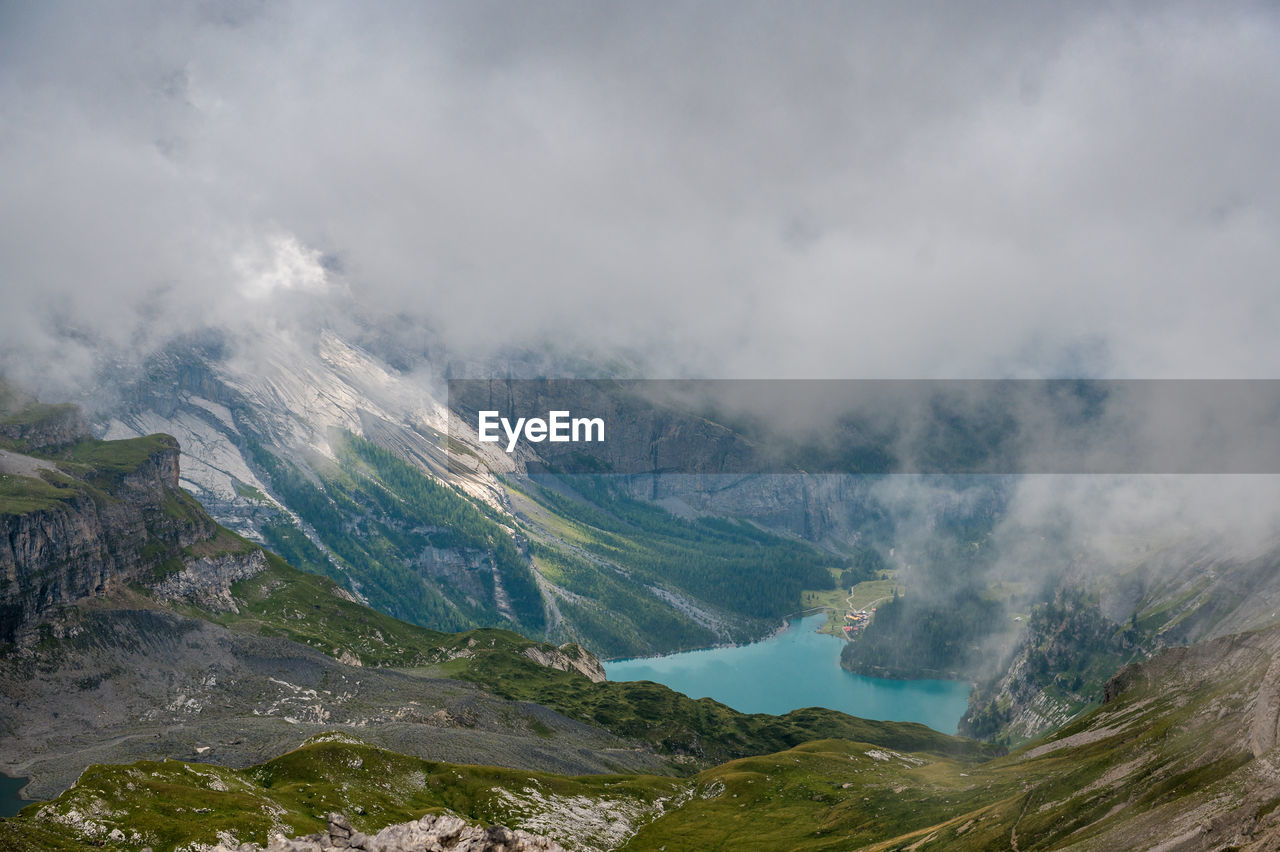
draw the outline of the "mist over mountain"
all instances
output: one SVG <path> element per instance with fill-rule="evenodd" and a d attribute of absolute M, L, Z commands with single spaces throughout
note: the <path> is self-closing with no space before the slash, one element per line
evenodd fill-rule
<path fill-rule="evenodd" d="M 3 13 L 0 166 L 6 369 L 41 390 L 74 388 L 92 367 L 209 323 L 273 334 L 339 320 L 351 307 L 412 318 L 453 350 L 554 346 L 597 356 L 637 352 L 648 376 L 904 378 L 1034 376 L 1267 377 L 1274 363 L 1277 184 L 1270 157 L 1278 138 L 1277 13 L 1268 4 L 1228 3 L 1209 15 L 1196 5 L 992 4 L 971 10 L 824 4 L 801 13 L 766 4 L 672 4 L 659 13 L 541 3 L 537 9 L 387 3 L 370 10 L 339 4 L 137 4 L 101 9 L 7 5 Z"/>
<path fill-rule="evenodd" d="M 1280 10 L 1272 3 L 779 3 L 225 2 L 58 3 L 0 3 L 0 661 L 0 767 L 48 801 L 0 822 L 0 838 L 17 849 L 194 848 L 337 827 L 342 840 L 447 812 L 446 825 L 502 820 L 575 849 L 720 847 L 748 836 L 762 848 L 1273 848 L 1275 836 L 1280 600 L 1280 85 Z M 826 613 L 834 677 L 956 681 L 971 694 L 958 733 L 809 708 L 755 715 L 647 682 L 609 682 L 604 662 L 762 641 L 800 611 Z M 613 439 L 598 446 L 483 441 L 478 411 L 548 378 L 573 380 Z"/>

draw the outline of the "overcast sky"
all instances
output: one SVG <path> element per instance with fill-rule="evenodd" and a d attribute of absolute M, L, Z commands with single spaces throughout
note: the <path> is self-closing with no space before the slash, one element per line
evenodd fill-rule
<path fill-rule="evenodd" d="M 309 324 L 332 302 L 426 318 L 451 347 L 536 343 L 636 350 L 651 358 L 655 374 L 762 377 L 989 377 L 1047 375 L 1280 378 L 1280 7 L 1270 3 L 561 3 L 0 3 L 0 356 L 18 376 L 86 372 L 104 347 L 146 348 L 203 323 L 245 325 L 310 303 Z"/>

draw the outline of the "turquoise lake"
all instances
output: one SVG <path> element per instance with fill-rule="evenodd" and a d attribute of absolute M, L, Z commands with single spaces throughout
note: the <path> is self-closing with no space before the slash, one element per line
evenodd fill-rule
<path fill-rule="evenodd" d="M 966 682 L 942 680 L 889 680 L 856 675 L 839 667 L 839 656 L 845 640 L 816 632 L 827 616 L 820 614 L 791 620 L 787 629 L 775 636 L 751 645 L 684 652 L 662 657 L 605 662 L 607 677 L 614 681 L 650 680 L 696 698 L 709 697 L 742 712 L 780 714 L 804 707 L 819 706 L 870 719 L 919 722 L 943 733 L 954 734 L 965 710 L 971 686 Z"/>
<path fill-rule="evenodd" d="M 27 782 L 27 778 L 13 778 L 0 773 L 0 817 L 9 817 L 14 815 L 23 807 L 32 803 L 19 797 L 18 793 Z"/>

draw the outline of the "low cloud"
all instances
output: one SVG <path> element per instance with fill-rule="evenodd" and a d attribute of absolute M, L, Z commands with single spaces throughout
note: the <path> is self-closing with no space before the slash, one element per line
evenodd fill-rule
<path fill-rule="evenodd" d="M 634 354 L 649 375 L 737 377 L 1271 376 L 1280 361 L 1276 149 L 1280 147 L 1280 20 L 1270 4 L 1168 5 L 994 3 L 961 11 L 946 3 L 897 8 L 874 4 L 668 4 L 659 9 L 557 4 L 132 3 L 108 7 L 35 4 L 0 10 L 0 299 L 0 345 L 6 370 L 64 388 L 104 365 L 206 324 L 236 329 L 275 313 L 276 325 L 296 323 L 299 290 L 308 295 L 307 318 L 406 315 L 461 357 L 521 346 Z"/>
<path fill-rule="evenodd" d="M 1272 4 L 1115 3 L 853 4 L 694 3 L 587 7 L 574 3 L 137 3 L 106 6 L 39 3 L 0 8 L 0 369 L 52 396 L 71 396 L 181 336 L 212 326 L 238 342 L 241 359 L 277 338 L 311 339 L 320 327 L 338 328 L 412 370 L 420 353 L 466 362 L 526 348 L 566 363 L 620 361 L 639 375 L 732 378 L 1005 378 L 1009 377 L 1274 378 L 1280 359 L 1280 233 L 1280 16 Z M 1195 485 L 1113 484 L 1099 497 L 1100 480 L 1027 479 L 1007 521 L 1029 526 L 1060 510 L 1075 530 L 1176 527 L 1195 516 L 1247 550 L 1265 539 L 1271 497 Z"/>

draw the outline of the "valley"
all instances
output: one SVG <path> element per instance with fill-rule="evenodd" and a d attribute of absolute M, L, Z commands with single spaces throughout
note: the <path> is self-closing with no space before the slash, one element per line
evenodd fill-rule
<path fill-rule="evenodd" d="M 1011 746 L 1048 731 L 1098 701 L 1107 675 L 1164 647 L 1265 625 L 1280 606 L 1274 544 L 1233 561 L 1218 544 L 1176 540 L 1125 555 L 1088 554 L 1063 530 L 1018 527 L 1007 515 L 1022 493 L 1036 494 L 1053 477 L 965 476 L 894 477 L 788 473 L 555 474 L 525 446 L 512 455 L 479 440 L 468 419 L 448 410 L 439 376 L 453 369 L 429 349 L 385 355 L 375 330 L 349 337 L 327 329 L 310 338 L 248 342 L 215 332 L 177 341 L 151 358 L 93 418 L 96 432 L 114 437 L 164 430 L 177 435 L 184 449 L 184 484 L 222 523 L 306 570 L 326 575 L 378 610 L 440 630 L 501 626 L 556 643 L 574 642 L 605 659 L 656 655 L 756 640 L 775 631 L 782 617 L 815 605 L 829 606 L 837 619 L 857 610 L 840 590 L 857 584 L 880 609 L 877 622 L 859 621 L 858 641 L 845 650 L 844 667 L 862 675 L 914 679 L 956 679 L 978 684 L 964 730 Z M 662 422 L 656 441 L 678 459 L 715 435 L 736 449 L 744 439 L 721 425 L 684 429 L 690 412 L 645 411 L 630 399 L 609 400 L 594 389 L 592 399 L 637 423 Z M 1052 601 L 1083 593 L 1065 631 Z M 1052 642 L 1053 674 L 1027 655 Z M 1080 488 L 1085 477 L 1061 479 L 1065 494 Z M 749 434 L 768 437 L 757 423 Z"/>
<path fill-rule="evenodd" d="M 867 484 L 806 480 L 805 530 L 776 515 L 726 512 L 752 494 L 764 509 L 798 484 L 784 475 L 688 482 L 492 471 L 453 480 L 383 426 L 321 429 L 325 450 L 221 434 L 245 464 L 226 501 L 209 501 L 241 533 L 216 522 L 179 485 L 212 495 L 188 478 L 210 468 L 166 435 L 98 441 L 72 415 L 8 393 L 4 519 L 14 531 L 45 529 L 47 516 L 83 534 L 71 559 L 46 546 L 11 545 L 5 647 L 0 655 L 0 771 L 28 778 L 27 795 L 43 800 L 0 824 L 0 833 L 15 849 L 73 849 L 84 843 L 172 847 L 313 831 L 331 809 L 346 811 L 363 832 L 442 812 L 547 834 L 569 849 L 699 848 L 750 839 L 759 848 L 1088 848 L 1172 829 L 1266 848 L 1274 831 L 1264 799 L 1270 789 L 1269 660 L 1280 655 L 1273 628 L 1234 634 L 1267 604 L 1269 562 L 1215 563 L 1208 579 L 1152 584 L 1154 553 L 1102 586 L 1063 567 L 1045 590 L 1002 579 L 998 520 L 1007 483 L 934 481 L 931 536 L 914 541 Z M 753 646 L 804 605 L 875 611 L 850 642 L 817 632 L 823 613 Z M 1239 588 L 1252 570 L 1260 600 L 1207 590 Z M 1171 680 L 1169 659 L 1192 659 L 1195 675 Z M 228 422 L 263 423 L 268 413 L 244 406 Z M 1171 743 L 1153 731 L 1198 730 Z"/>
<path fill-rule="evenodd" d="M 1280 10 L 1259 0 L 1195 3 L 562 3 L 322 0 L 0 1 L 0 852 L 1277 852 L 1280 848 L 1280 244 Z"/>
<path fill-rule="evenodd" d="M 491 628 L 453 634 L 424 629 L 368 608 L 327 577 L 299 572 L 272 552 L 216 524 L 178 489 L 177 447 L 168 437 L 101 442 L 77 433 L 70 444 L 18 438 L 8 446 L 43 464 L 3 478 L 11 498 L 2 516 L 7 529 L 22 530 L 49 512 L 74 528 L 87 516 L 106 524 L 79 563 L 94 570 L 94 585 L 45 585 L 22 578 L 42 572 L 60 578 L 64 563 L 43 567 L 9 535 L 8 642 L 0 654 L 0 765 L 8 774 L 28 776 L 27 795 L 44 799 L 86 780 L 85 768 L 165 757 L 243 767 L 310 737 L 347 736 L 421 760 L 486 764 L 562 775 L 643 773 L 682 777 L 719 762 L 835 735 L 902 749 L 928 748 L 963 757 L 984 754 L 984 747 L 910 724 L 867 721 L 816 708 L 773 716 L 740 713 L 712 701 L 691 699 L 656 684 L 608 683 L 597 660 L 576 644 L 550 645 Z M 64 829 L 80 839 L 95 837 L 94 826 L 78 818 L 51 828 L 38 819 L 30 842 L 43 849 Z M 139 524 L 126 552 L 113 544 L 120 531 L 113 523 Z M 127 493 L 143 517 L 106 514 Z M 58 590 L 57 596 L 24 597 L 28 585 Z M 30 417 L 31 409 L 19 401 L 16 416 Z"/>

